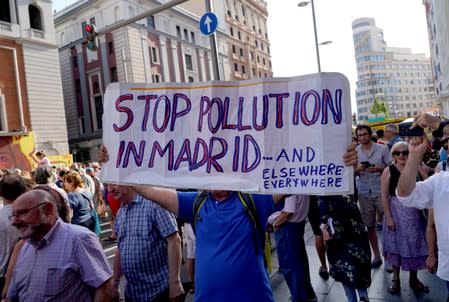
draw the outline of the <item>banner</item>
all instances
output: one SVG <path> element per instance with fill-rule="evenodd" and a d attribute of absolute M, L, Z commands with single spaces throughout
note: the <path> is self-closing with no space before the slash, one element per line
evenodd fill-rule
<path fill-rule="evenodd" d="M 269 78 L 235 82 L 171 83 L 149 84 L 126 84 L 114 83 L 108 86 L 104 99 L 103 137 L 110 159 L 103 167 L 102 177 L 105 182 L 127 184 L 148 184 L 167 187 L 224 190 L 236 190 L 249 192 L 315 194 L 325 195 L 349 193 L 353 191 L 353 168 L 344 167 L 342 158 L 347 146 L 351 145 L 351 121 L 349 83 L 345 76 L 337 73 L 322 73 L 290 78 Z"/>

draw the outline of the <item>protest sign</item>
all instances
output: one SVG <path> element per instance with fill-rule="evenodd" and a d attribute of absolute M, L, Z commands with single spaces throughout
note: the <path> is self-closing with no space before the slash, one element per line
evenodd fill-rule
<path fill-rule="evenodd" d="M 290 78 L 271 78 L 232 82 L 136 84 L 132 83 L 125 84 L 115 83 L 108 86 L 104 99 L 103 139 L 111 159 L 104 165 L 102 176 L 105 182 L 128 184 L 148 184 L 165 187 L 245 191 L 249 192 L 318 194 L 323 195 L 349 193 L 353 191 L 353 167 L 344 167 L 342 158 L 347 146 L 351 144 L 351 122 L 349 82 L 343 75 L 336 73 L 322 73 Z"/>

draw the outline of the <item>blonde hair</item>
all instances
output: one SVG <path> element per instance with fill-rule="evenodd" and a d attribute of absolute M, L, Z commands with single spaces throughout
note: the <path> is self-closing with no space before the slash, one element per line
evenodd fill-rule
<path fill-rule="evenodd" d="M 398 149 L 403 146 L 405 146 L 408 151 L 408 143 L 404 141 L 401 141 L 397 142 L 392 146 L 391 151 L 392 156 L 394 152 Z"/>

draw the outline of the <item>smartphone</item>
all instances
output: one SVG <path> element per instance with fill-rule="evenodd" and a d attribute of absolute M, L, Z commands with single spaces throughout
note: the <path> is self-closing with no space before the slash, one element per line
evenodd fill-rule
<path fill-rule="evenodd" d="M 423 136 L 424 134 L 424 129 L 418 126 L 416 126 L 412 129 L 410 129 L 411 126 L 413 122 L 409 121 L 405 122 L 403 122 L 399 123 L 399 136 L 409 137 L 412 136 Z"/>
<path fill-rule="evenodd" d="M 364 161 L 360 163 L 362 166 L 369 167 L 374 166 L 368 162 L 370 161 Z"/>

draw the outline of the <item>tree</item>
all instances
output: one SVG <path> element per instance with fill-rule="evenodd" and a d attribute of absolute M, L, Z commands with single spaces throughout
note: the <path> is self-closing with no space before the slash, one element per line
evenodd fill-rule
<path fill-rule="evenodd" d="M 372 107 L 370 108 L 370 112 L 373 114 L 377 115 L 380 114 L 384 114 L 385 118 L 388 118 L 389 116 L 387 108 L 384 102 L 380 101 L 378 97 L 376 96 L 374 99 L 374 101 Z"/>

